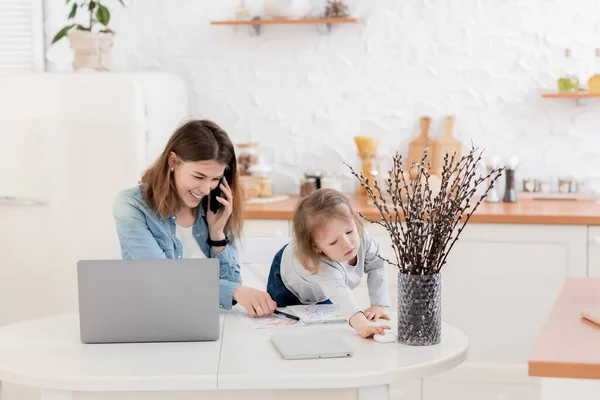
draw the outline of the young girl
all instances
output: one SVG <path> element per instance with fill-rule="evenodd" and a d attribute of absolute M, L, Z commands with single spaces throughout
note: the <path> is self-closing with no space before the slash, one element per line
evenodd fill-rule
<path fill-rule="evenodd" d="M 347 198 L 338 191 L 330 189 L 321 189 L 300 200 L 296 208 L 293 220 L 293 241 L 278 252 L 273 261 L 268 279 L 267 290 L 279 307 L 302 304 L 315 304 L 332 303 L 338 306 L 348 319 L 350 324 L 362 337 L 367 338 L 377 334 L 384 334 L 384 330 L 391 327 L 373 325 L 368 322 L 380 319 L 390 320 L 383 308 L 390 305 L 387 276 L 387 265 L 376 255 L 380 252 L 377 242 L 366 232 L 357 216 L 353 211 Z M 363 311 L 358 305 L 351 291 L 357 287 L 366 274 L 371 307 Z"/>
<path fill-rule="evenodd" d="M 117 196 L 113 209 L 123 259 L 190 258 L 217 258 L 220 263 L 220 306 L 229 310 L 236 301 L 252 316 L 270 315 L 277 306 L 267 293 L 241 285 L 240 266 L 234 241 L 239 235 L 242 223 L 236 160 L 234 148 L 226 132 L 213 122 L 206 120 L 190 120 L 173 133 L 161 155 L 143 174 L 141 185 L 125 190 Z M 216 210 L 209 194 L 216 189 L 221 193 L 215 197 L 221 208 Z"/>

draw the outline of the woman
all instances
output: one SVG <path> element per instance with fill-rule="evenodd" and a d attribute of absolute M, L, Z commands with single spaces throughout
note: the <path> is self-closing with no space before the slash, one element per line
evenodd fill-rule
<path fill-rule="evenodd" d="M 239 237 L 242 225 L 237 169 L 234 147 L 225 131 L 213 122 L 205 120 L 193 120 L 186 123 L 174 132 L 161 155 L 143 175 L 140 185 L 126 190 L 117 196 L 113 209 L 123 259 L 190 258 L 217 258 L 220 262 L 220 306 L 228 310 L 237 302 L 245 308 L 251 316 L 271 315 L 277 305 L 267 293 L 241 285 L 240 266 L 234 240 Z M 216 198 L 208 194 L 213 190 L 220 194 Z M 220 204 L 210 204 L 212 197 Z M 213 212 L 216 205 L 220 208 Z"/>

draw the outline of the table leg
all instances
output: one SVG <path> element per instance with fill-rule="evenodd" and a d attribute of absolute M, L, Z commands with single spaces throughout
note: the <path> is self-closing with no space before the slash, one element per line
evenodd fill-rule
<path fill-rule="evenodd" d="M 73 393 L 70 391 L 65 391 L 46 389 L 41 389 L 41 400 L 73 400 Z"/>
<path fill-rule="evenodd" d="M 362 387 L 358 388 L 358 400 L 389 400 L 389 385 L 385 384 L 385 385 Z"/>

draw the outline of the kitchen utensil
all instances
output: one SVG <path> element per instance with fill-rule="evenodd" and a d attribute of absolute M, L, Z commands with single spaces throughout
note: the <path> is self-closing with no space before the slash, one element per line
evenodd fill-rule
<path fill-rule="evenodd" d="M 490 188 L 486 197 L 486 201 L 492 203 L 500 202 L 500 195 L 497 187 L 494 186 Z M 488 174 L 493 170 L 499 168 L 500 164 L 499 158 L 495 155 L 490 161 L 487 166 L 487 170 Z M 492 185 L 492 178 L 491 175 L 488 179 L 488 186 Z"/>
<path fill-rule="evenodd" d="M 515 171 L 518 164 L 518 160 L 517 157 L 511 157 L 508 161 L 505 170 L 506 182 L 505 187 L 505 191 L 503 199 L 504 202 L 517 202 L 517 195 L 515 177 Z"/>
<path fill-rule="evenodd" d="M 459 161 L 462 156 L 462 143 L 453 136 L 453 131 L 455 119 L 453 116 L 446 116 L 444 119 L 444 132 L 440 138 L 432 140 L 432 148 L 433 152 L 431 173 L 441 176 L 446 152 L 451 158 L 454 153 L 456 153 L 454 166 Z"/>
<path fill-rule="evenodd" d="M 409 168 L 411 177 L 412 180 L 416 179 L 417 169 L 412 167 L 413 163 L 420 163 L 425 149 L 430 144 L 429 131 L 431 123 L 431 117 L 425 116 L 420 118 L 420 136 L 409 143 L 408 163 L 407 168 Z M 432 161 L 433 154 L 431 151 L 428 155 L 428 160 Z"/>

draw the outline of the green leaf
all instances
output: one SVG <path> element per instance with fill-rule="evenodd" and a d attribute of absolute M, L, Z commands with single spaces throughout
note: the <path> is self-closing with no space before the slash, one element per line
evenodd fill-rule
<path fill-rule="evenodd" d="M 77 11 L 77 7 L 78 7 L 76 3 L 74 3 L 70 12 L 68 19 L 73 19 L 71 18 L 75 17 Z"/>
<path fill-rule="evenodd" d="M 97 3 L 95 1 L 91 1 L 89 4 L 88 8 L 90 11 L 94 11 L 93 10 L 96 6 Z"/>
<path fill-rule="evenodd" d="M 104 6 L 100 4 L 98 4 L 98 8 L 96 14 L 98 20 L 102 25 L 107 26 L 110 20 L 110 13 L 108 9 Z"/>
<path fill-rule="evenodd" d="M 89 31 L 90 29 L 79 24 L 77 24 L 76 27 L 77 30 Z"/>
<path fill-rule="evenodd" d="M 53 39 L 52 44 L 53 44 L 64 37 L 68 31 L 74 27 L 75 25 L 76 24 L 72 24 L 67 26 L 66 26 L 59 31 Z"/>

